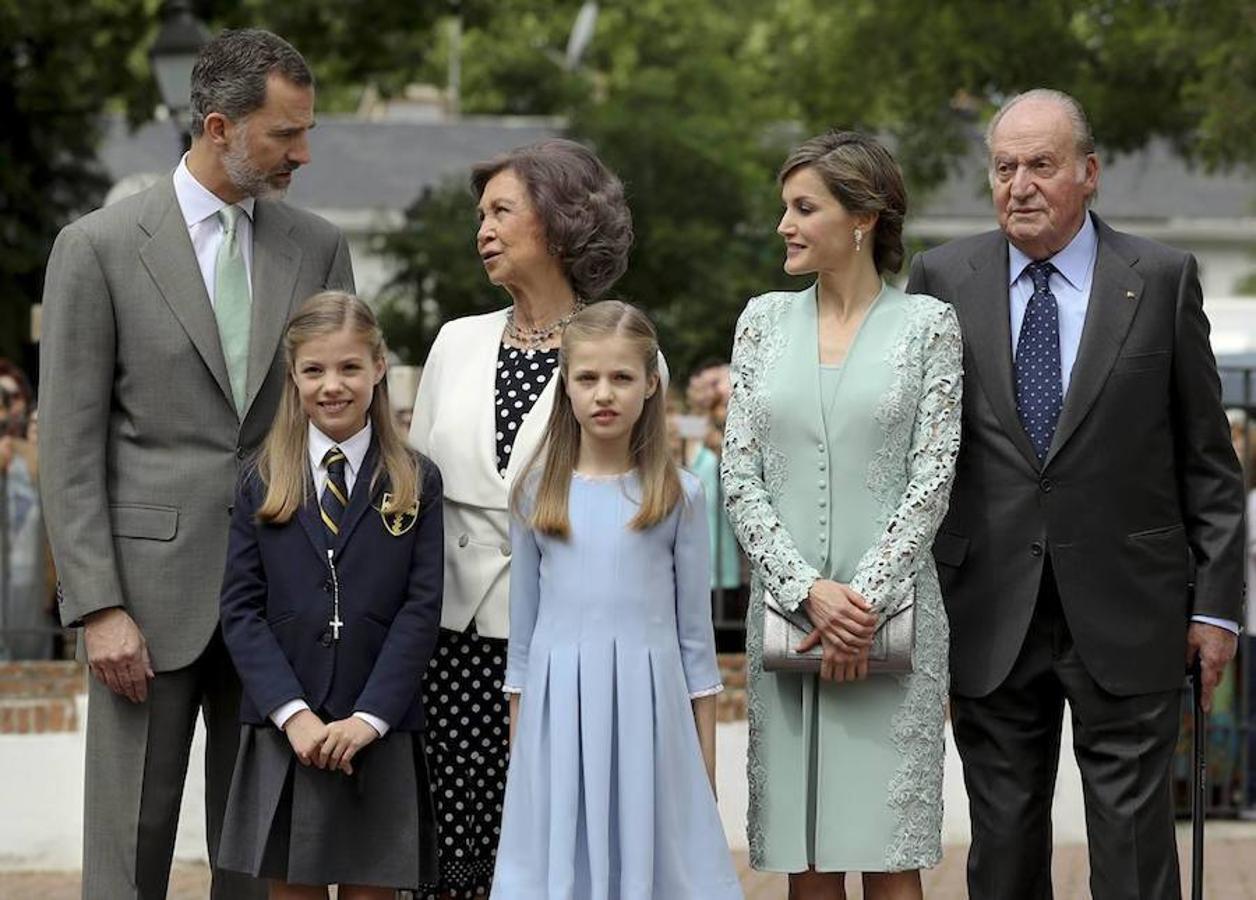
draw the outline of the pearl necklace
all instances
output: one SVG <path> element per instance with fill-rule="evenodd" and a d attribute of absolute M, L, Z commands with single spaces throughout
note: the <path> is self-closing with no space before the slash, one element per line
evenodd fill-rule
<path fill-rule="evenodd" d="M 520 326 L 515 319 L 515 309 L 512 305 L 507 311 L 506 332 L 508 339 L 530 354 L 540 349 L 556 335 L 560 333 L 581 310 L 585 308 L 585 303 L 577 298 L 570 312 L 547 325 L 535 327 Z"/>

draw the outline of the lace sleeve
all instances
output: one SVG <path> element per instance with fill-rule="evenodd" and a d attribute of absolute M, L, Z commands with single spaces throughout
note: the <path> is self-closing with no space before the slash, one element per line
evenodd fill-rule
<path fill-rule="evenodd" d="M 928 557 L 933 539 L 947 509 L 961 435 L 962 340 L 955 312 L 948 304 L 931 323 L 923 344 L 923 381 L 908 453 L 908 478 L 906 487 L 879 540 L 862 556 L 849 586 L 865 597 L 880 614 L 894 611 L 911 593 L 917 571 Z"/>
<path fill-rule="evenodd" d="M 721 478 L 728 515 L 739 542 L 759 579 L 783 607 L 792 610 L 802 603 L 820 573 L 803 559 L 774 509 L 764 475 L 768 415 L 764 389 L 755 380 L 763 377 L 766 368 L 764 351 L 765 325 L 759 304 L 752 300 L 738 322 L 731 363 L 731 394 L 727 414 L 721 468 Z"/>

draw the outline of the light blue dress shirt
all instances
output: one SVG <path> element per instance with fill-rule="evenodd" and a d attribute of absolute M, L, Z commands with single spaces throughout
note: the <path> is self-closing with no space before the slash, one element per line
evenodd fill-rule
<path fill-rule="evenodd" d="M 1069 243 L 1049 260 L 1056 270 L 1050 274 L 1048 283 L 1058 308 L 1060 355 L 1063 394 L 1066 401 L 1073 367 L 1077 358 L 1090 296 L 1098 247 L 1098 237 L 1091 216 L 1087 214 L 1080 229 Z M 1028 303 L 1035 289 L 1027 268 L 1033 260 L 1009 242 L 1009 290 L 1012 351 L 1014 359 Z M 1238 635 L 1239 628 L 1236 622 L 1208 616 L 1193 616 L 1192 621 L 1215 625 Z"/>
<path fill-rule="evenodd" d="M 1049 260 L 1057 271 L 1050 273 L 1048 284 L 1057 301 L 1058 313 L 1062 391 L 1066 397 L 1081 340 L 1090 293 L 1098 245 L 1097 233 L 1088 214 L 1082 226 L 1067 246 Z M 1009 293 L 1013 360 L 1016 354 L 1021 329 L 1034 287 L 1027 269 L 1033 260 L 1009 242 Z"/>

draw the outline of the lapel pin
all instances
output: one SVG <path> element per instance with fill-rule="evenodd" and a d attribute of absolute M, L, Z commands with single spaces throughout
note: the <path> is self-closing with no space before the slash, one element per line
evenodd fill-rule
<path fill-rule="evenodd" d="M 1128 289 L 1125 293 L 1126 299 L 1132 300 L 1136 299 L 1136 293 Z"/>

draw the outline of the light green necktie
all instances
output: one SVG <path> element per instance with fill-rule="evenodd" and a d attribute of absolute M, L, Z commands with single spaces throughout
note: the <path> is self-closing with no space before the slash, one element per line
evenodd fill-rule
<path fill-rule="evenodd" d="M 223 228 L 223 239 L 217 253 L 215 265 L 215 291 L 214 310 L 235 405 L 239 414 L 243 416 L 246 400 L 246 384 L 249 346 L 251 297 L 247 272 L 237 235 L 237 225 L 244 210 L 235 205 L 229 205 L 216 213 Z"/>

